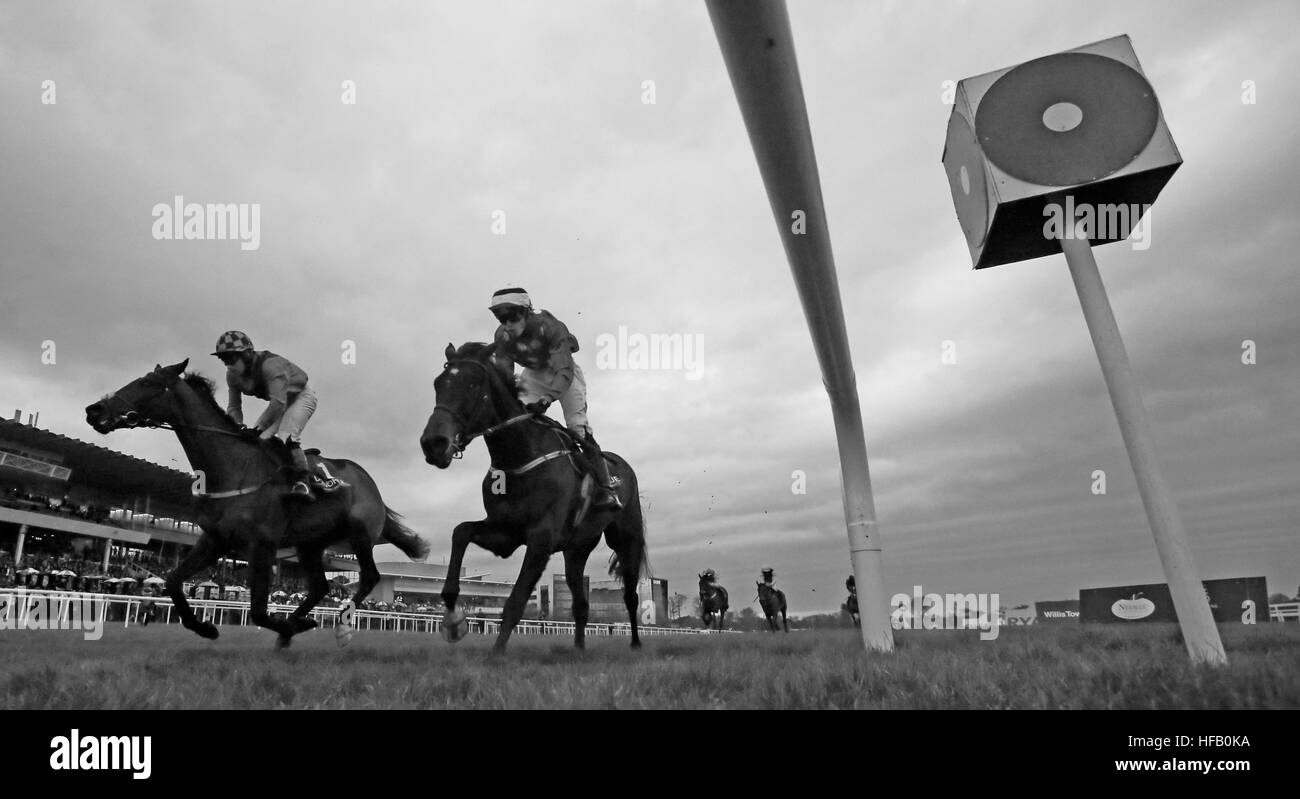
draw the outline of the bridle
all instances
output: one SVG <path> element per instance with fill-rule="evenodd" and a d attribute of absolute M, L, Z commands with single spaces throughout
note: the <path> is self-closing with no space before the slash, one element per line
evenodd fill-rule
<path fill-rule="evenodd" d="M 120 397 L 116 391 L 105 396 L 104 401 L 109 410 L 113 411 L 112 403 L 116 402 L 128 410 L 118 416 L 128 429 L 143 428 L 170 430 L 185 429 L 197 430 L 242 438 L 240 433 L 207 425 L 192 425 L 181 423 L 160 421 L 140 414 L 131 403 Z M 163 395 L 172 390 L 174 382 L 155 382 L 152 374 L 143 379 L 146 385 L 161 386 Z"/>
<path fill-rule="evenodd" d="M 533 414 L 526 412 L 476 432 L 457 432 L 451 443 L 454 451 L 452 458 L 463 458 L 464 451 L 475 438 L 482 437 L 487 438 L 508 427 L 531 418 Z M 482 394 L 479 398 L 480 404 L 490 405 L 492 388 L 494 384 L 492 367 L 480 360 L 469 358 L 453 359 L 444 364 L 444 374 L 454 366 L 472 365 L 482 370 L 485 378 L 485 386 Z M 441 403 L 436 403 L 434 412 L 442 411 L 451 416 L 454 421 L 458 423 L 463 431 L 468 431 L 471 426 L 468 420 L 457 410 Z"/>
<path fill-rule="evenodd" d="M 173 430 L 184 429 L 214 433 L 244 439 L 241 433 L 206 425 L 194 425 L 174 422 L 170 423 L 141 415 L 130 402 L 120 397 L 116 391 L 105 396 L 104 401 L 108 411 L 113 412 L 114 401 L 127 410 L 119 416 L 128 429 L 142 428 Z M 260 490 L 271 481 L 267 480 L 261 484 L 220 492 L 208 492 L 195 495 L 202 498 L 213 499 L 222 499 L 246 495 Z M 142 380 L 147 385 L 161 387 L 161 394 L 165 394 L 173 389 L 175 381 L 156 381 L 151 373 Z"/>

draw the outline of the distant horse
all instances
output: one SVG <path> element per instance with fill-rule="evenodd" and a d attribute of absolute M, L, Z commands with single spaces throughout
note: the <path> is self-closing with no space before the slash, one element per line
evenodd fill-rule
<path fill-rule="evenodd" d="M 215 564 L 227 551 L 250 549 L 251 617 L 255 624 L 278 632 L 278 646 L 288 646 L 293 636 L 318 626 L 307 615 L 329 590 L 322 559 L 326 546 L 348 544 L 362 568 L 358 589 L 352 600 L 341 608 L 336 637 L 341 646 L 351 639 L 353 611 L 380 580 L 371 549 L 382 540 L 394 544 L 412 559 L 423 560 L 429 546 L 399 521 L 400 517 L 385 505 L 371 477 L 352 461 L 319 459 L 333 476 L 342 479 L 346 485 L 306 506 L 286 499 L 290 483 L 284 469 L 287 459 L 279 442 L 262 443 L 244 431 L 216 404 L 212 382 L 196 374 L 183 375 L 188 360 L 172 366 L 160 367 L 85 408 L 87 422 L 102 435 L 121 428 L 146 427 L 172 429 L 207 489 L 196 501 L 196 522 L 204 531 L 193 548 L 166 580 L 166 589 L 185 627 L 208 639 L 217 639 L 219 632 L 211 622 L 198 620 L 184 595 L 183 582 L 192 575 Z M 306 569 L 309 589 L 304 600 L 287 619 L 271 617 L 266 609 L 276 551 L 283 547 L 295 547 L 301 568 Z"/>
<path fill-rule="evenodd" d="M 608 572 L 620 578 L 631 625 L 631 647 L 639 648 L 637 583 L 649 571 L 644 524 L 635 473 L 624 459 L 606 450 L 610 474 L 621 480 L 617 490 L 623 509 L 599 509 L 592 506 L 592 479 L 577 467 L 577 446 L 562 425 L 527 411 L 516 396 L 512 373 L 494 363 L 492 345 L 470 342 L 457 349 L 448 344 L 444 371 L 434 380 L 436 406 L 419 441 L 427 463 L 446 469 L 473 439 L 482 435 L 493 463 L 481 485 L 486 519 L 463 522 L 455 527 L 442 597 L 445 605 L 444 636 L 452 643 L 461 639 L 467 630 L 465 614 L 456 607 L 462 559 L 471 542 L 505 559 L 523 545 L 526 549 L 519 575 L 504 608 L 494 652 L 502 652 L 553 552 L 564 552 L 566 581 L 572 596 L 576 648 L 584 648 L 589 606 L 583 580 L 587 559 L 602 537 L 613 551 Z"/>
<path fill-rule="evenodd" d="M 702 617 L 705 628 L 712 628 L 716 617 L 716 629 L 720 631 L 724 629 L 725 616 L 729 608 L 728 594 L 725 588 L 711 581 L 701 573 L 699 583 L 699 593 Z"/>
<path fill-rule="evenodd" d="M 758 588 L 758 597 L 771 631 L 777 631 L 776 616 L 780 612 L 782 626 L 788 634 L 788 625 L 786 617 L 787 606 L 785 594 L 768 584 L 756 581 Z"/>
<path fill-rule="evenodd" d="M 843 611 L 848 614 L 854 626 L 856 627 L 860 626 L 860 618 L 858 602 L 856 591 L 855 577 L 851 574 L 846 581 L 846 587 L 849 593 L 845 603 L 842 607 Z"/>

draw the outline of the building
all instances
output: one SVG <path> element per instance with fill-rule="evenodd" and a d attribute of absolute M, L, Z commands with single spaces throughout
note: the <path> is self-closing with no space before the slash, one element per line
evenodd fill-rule
<path fill-rule="evenodd" d="M 614 579 L 594 582 L 584 575 L 584 585 L 589 603 L 589 621 L 604 623 L 625 623 L 629 620 L 623 596 L 623 587 L 620 581 Z M 637 585 L 639 615 L 637 623 L 649 625 L 665 624 L 669 621 L 667 580 L 660 578 L 643 578 Z M 563 574 L 554 574 L 553 579 L 553 594 L 555 598 L 555 612 L 550 618 L 561 620 L 572 618 L 571 595 Z"/>
<path fill-rule="evenodd" d="M 446 582 L 447 570 L 446 565 L 399 561 L 375 563 L 382 578 L 369 596 L 376 601 L 393 605 L 399 596 L 405 605 L 412 608 L 424 605 L 440 612 L 443 606 L 441 594 Z M 514 583 L 487 581 L 488 573 L 469 573 L 463 567 L 459 584 L 458 607 L 470 616 L 501 617 L 507 599 L 514 587 Z M 524 613 L 524 618 L 538 618 L 540 609 L 539 592 L 535 590 Z"/>

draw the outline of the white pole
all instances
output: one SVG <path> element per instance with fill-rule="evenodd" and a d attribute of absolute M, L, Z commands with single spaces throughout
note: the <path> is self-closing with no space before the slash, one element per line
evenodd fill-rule
<path fill-rule="evenodd" d="M 1154 442 L 1121 336 L 1092 252 L 1091 245 L 1082 228 L 1077 227 L 1072 238 L 1064 237 L 1060 240 L 1098 357 L 1141 495 L 1188 651 L 1193 661 L 1218 665 L 1226 663 L 1226 655 L 1201 582 L 1184 528 L 1157 458 Z"/>
<path fill-rule="evenodd" d="M 783 0 L 708 0 L 707 6 L 756 157 L 797 288 L 831 404 L 840 457 L 844 509 L 851 561 L 860 596 L 861 635 L 866 649 L 892 651 L 893 641 L 882 574 L 882 544 L 877 526 L 861 413 L 811 134 L 786 5 Z M 802 230 L 793 229 L 802 214 Z"/>

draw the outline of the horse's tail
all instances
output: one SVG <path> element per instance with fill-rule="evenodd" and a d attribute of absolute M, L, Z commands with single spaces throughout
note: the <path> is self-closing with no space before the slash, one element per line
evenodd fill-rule
<path fill-rule="evenodd" d="M 430 551 L 430 544 L 421 538 L 401 521 L 402 516 L 390 508 L 385 507 L 386 513 L 386 520 L 380 537 L 396 546 L 411 559 L 417 561 L 425 561 Z"/>

